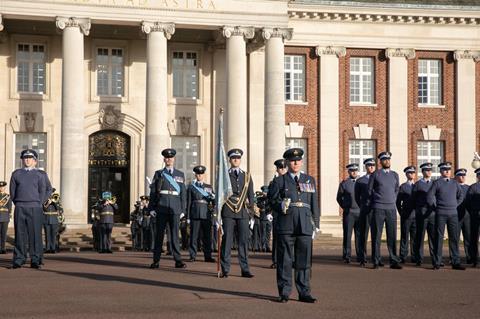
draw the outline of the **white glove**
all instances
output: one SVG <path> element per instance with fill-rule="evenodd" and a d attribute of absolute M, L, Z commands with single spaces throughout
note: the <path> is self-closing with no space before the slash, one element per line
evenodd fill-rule
<path fill-rule="evenodd" d="M 217 230 L 220 230 L 223 234 L 223 231 L 221 223 L 220 224 L 218 220 L 215 220 L 215 225 L 217 228 Z"/>
<path fill-rule="evenodd" d="M 183 212 L 180 214 L 180 219 L 182 219 L 185 215 Z"/>
<path fill-rule="evenodd" d="M 271 214 L 267 214 L 267 219 L 270 223 L 271 222 L 273 221 L 273 215 Z"/>
<path fill-rule="evenodd" d="M 249 223 L 250 229 L 252 229 L 253 231 L 255 221 L 254 221 L 253 217 L 252 220 L 251 218 Z"/>
<path fill-rule="evenodd" d="M 187 219 L 187 224 L 190 224 L 190 219 Z"/>
<path fill-rule="evenodd" d="M 156 217 L 157 213 L 156 215 L 156 211 L 152 210 L 151 212 L 150 210 L 150 216 L 155 217 Z"/>
<path fill-rule="evenodd" d="M 315 228 L 314 232 L 312 234 L 312 239 L 315 239 L 316 234 L 321 230 L 319 228 Z"/>

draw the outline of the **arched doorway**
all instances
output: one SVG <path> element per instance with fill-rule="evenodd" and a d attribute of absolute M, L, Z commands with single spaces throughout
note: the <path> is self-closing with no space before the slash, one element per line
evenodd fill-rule
<path fill-rule="evenodd" d="M 119 209 L 118 214 L 115 215 L 115 223 L 129 223 L 130 191 L 130 137 L 121 132 L 110 130 L 104 130 L 93 133 L 89 137 L 89 146 L 88 203 L 90 208 L 96 203 L 101 196 L 102 192 L 109 191 L 115 196 Z"/>

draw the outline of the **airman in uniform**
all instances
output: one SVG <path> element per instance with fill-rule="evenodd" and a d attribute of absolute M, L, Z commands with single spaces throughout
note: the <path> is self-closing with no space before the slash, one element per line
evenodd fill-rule
<path fill-rule="evenodd" d="M 0 254 L 6 254 L 6 246 L 5 248 L 6 243 L 8 226 L 11 216 L 12 202 L 9 194 L 5 193 L 7 183 L 4 181 L 0 181 Z"/>
<path fill-rule="evenodd" d="M 471 218 L 470 214 L 465 205 L 466 197 L 469 187 L 465 182 L 467 170 L 463 168 L 455 170 L 455 178 L 459 184 L 462 191 L 463 199 L 459 206 L 457 208 L 459 224 L 458 227 L 458 239 L 462 233 L 463 237 L 464 250 L 467 264 L 472 264 L 471 252 L 472 248 L 471 243 L 471 235 L 472 237 L 471 228 Z"/>
<path fill-rule="evenodd" d="M 407 181 L 401 185 L 397 196 L 396 205 L 401 221 L 401 229 L 400 252 L 400 262 L 405 263 L 410 248 L 411 260 L 414 264 L 416 262 L 415 258 L 416 240 L 417 238 L 416 233 L 415 212 L 412 199 L 412 194 L 415 181 L 416 171 L 416 166 L 409 166 L 404 169 Z"/>

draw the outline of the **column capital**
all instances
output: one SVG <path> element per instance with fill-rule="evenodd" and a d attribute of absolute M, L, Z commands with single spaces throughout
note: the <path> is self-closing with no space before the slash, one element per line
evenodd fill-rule
<path fill-rule="evenodd" d="M 2 16 L 0 13 L 0 30 L 1 32 L 4 28 Z"/>
<path fill-rule="evenodd" d="M 224 26 L 222 29 L 222 33 L 224 37 L 228 39 L 232 36 L 243 36 L 245 40 L 246 39 L 252 39 L 255 35 L 255 28 L 253 27 L 232 26 L 231 26 Z"/>
<path fill-rule="evenodd" d="M 76 27 L 80 28 L 80 31 L 86 36 L 88 36 L 90 31 L 91 26 L 91 22 L 89 18 L 85 18 L 65 17 L 57 17 L 56 20 L 56 25 L 58 29 L 63 30 L 68 27 Z"/>
<path fill-rule="evenodd" d="M 457 50 L 455 51 L 454 52 L 454 57 L 455 61 L 461 60 L 464 59 L 472 59 L 476 62 L 480 61 L 480 51 L 472 50 Z"/>
<path fill-rule="evenodd" d="M 411 48 L 387 48 L 385 51 L 386 58 L 390 59 L 396 57 L 403 57 L 407 59 L 411 59 L 415 58 L 415 49 Z"/>
<path fill-rule="evenodd" d="M 146 35 L 152 32 L 163 32 L 165 36 L 169 41 L 175 32 L 175 25 L 174 23 L 152 22 L 147 21 L 143 21 L 141 25 L 142 33 L 143 31 Z"/>
<path fill-rule="evenodd" d="M 346 49 L 345 47 L 335 46 L 318 46 L 315 48 L 315 52 L 317 56 L 334 55 L 336 55 L 338 57 L 342 57 L 346 55 Z"/>
<path fill-rule="evenodd" d="M 263 28 L 262 31 L 262 35 L 263 39 L 267 41 L 271 38 L 277 37 L 282 38 L 282 41 L 287 40 L 291 40 L 293 35 L 293 28 Z"/>

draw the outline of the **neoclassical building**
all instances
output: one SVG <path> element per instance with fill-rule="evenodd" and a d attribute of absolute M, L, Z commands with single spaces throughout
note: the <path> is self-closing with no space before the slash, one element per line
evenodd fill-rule
<path fill-rule="evenodd" d="M 338 210 L 335 200 L 337 184 L 345 175 L 344 166 L 349 162 L 360 162 L 386 148 L 393 153 L 393 167 L 400 172 L 406 165 L 449 160 L 457 167 L 469 168 L 475 151 L 480 147 L 480 6 L 473 0 L 456 5 L 451 1 L 390 1 L 383 5 L 376 1 L 266 0 L 1 0 L 0 6 L 0 108 L 0 179 L 9 179 L 12 171 L 20 166 L 19 153 L 25 146 L 37 149 L 40 155 L 39 166 L 47 171 L 55 188 L 60 189 L 68 225 L 81 228 L 88 223 L 88 208 L 105 189 L 114 192 L 121 208 L 117 223 L 128 223 L 128 215 L 136 198 L 148 191 L 148 178 L 162 166 L 161 149 L 171 146 L 177 149 L 177 167 L 185 171 L 189 180 L 193 166 L 204 163 L 208 168 L 208 179 L 213 180 L 216 133 L 220 108 L 225 110 L 225 146 L 245 149 L 243 166 L 252 172 L 256 188 L 269 182 L 274 173 L 273 163 L 287 147 L 300 146 L 306 150 L 305 170 L 317 179 L 324 231 L 329 231 L 329 221 L 337 220 Z"/>

